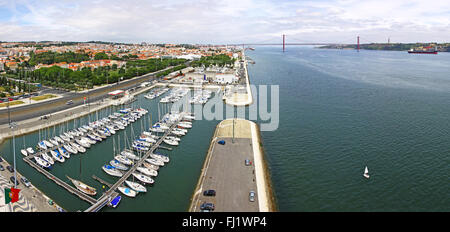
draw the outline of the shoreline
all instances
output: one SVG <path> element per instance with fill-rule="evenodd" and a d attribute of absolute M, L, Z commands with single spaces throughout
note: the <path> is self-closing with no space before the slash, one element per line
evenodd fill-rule
<path fill-rule="evenodd" d="M 61 116 L 65 113 L 70 111 L 74 111 L 82 109 L 84 111 L 74 114 L 73 112 L 69 115 L 65 114 L 63 118 L 59 120 L 53 121 L 45 121 L 45 123 L 38 117 L 33 118 L 17 122 L 17 124 L 38 124 L 24 127 L 26 128 L 21 128 L 15 131 L 14 132 L 14 136 L 21 136 L 29 134 L 41 129 L 61 124 L 74 119 L 79 118 L 84 116 L 95 112 L 112 105 L 117 101 L 109 99 L 105 101 L 99 101 L 78 106 L 60 111 L 55 112 L 50 115 L 53 116 Z M 6 140 L 12 138 L 12 133 L 10 130 L 7 132 L 0 133 L 0 146 Z M 134 96 L 151 89 L 157 86 L 157 83 L 152 85 L 130 93 L 131 96 L 136 97 Z M 95 106 L 88 111 L 85 111 L 88 106 Z M 9 128 L 8 124 L 4 129 Z"/>

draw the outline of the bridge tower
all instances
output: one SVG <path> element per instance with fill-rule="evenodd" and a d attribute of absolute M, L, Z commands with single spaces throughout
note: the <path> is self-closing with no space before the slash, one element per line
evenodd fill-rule
<path fill-rule="evenodd" d="M 357 36 L 357 49 L 358 53 L 360 49 L 360 38 L 361 37 Z"/>
<path fill-rule="evenodd" d="M 285 34 L 282 35 L 283 39 L 283 52 L 285 52 Z"/>

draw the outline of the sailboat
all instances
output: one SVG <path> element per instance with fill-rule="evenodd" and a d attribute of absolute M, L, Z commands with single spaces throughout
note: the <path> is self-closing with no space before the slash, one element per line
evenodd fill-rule
<path fill-rule="evenodd" d="M 122 177 L 123 175 L 123 173 L 121 172 L 113 166 L 109 165 L 104 165 L 102 168 L 106 173 L 113 176 Z"/>
<path fill-rule="evenodd" d="M 154 182 L 154 181 L 151 177 L 141 174 L 135 172 L 131 174 L 138 179 L 140 181 L 147 184 L 153 184 Z"/>
<path fill-rule="evenodd" d="M 135 182 L 126 180 L 125 183 L 132 189 L 138 192 L 147 192 L 147 188 L 140 184 Z"/>
<path fill-rule="evenodd" d="M 148 176 L 156 176 L 158 175 L 157 171 L 153 170 L 154 169 L 150 169 L 143 167 L 137 167 L 137 170 L 143 174 L 147 175 Z"/>
<path fill-rule="evenodd" d="M 365 170 L 363 175 L 365 178 L 369 178 L 370 177 L 368 173 L 368 169 L 366 165 Z"/>
<path fill-rule="evenodd" d="M 80 181 L 73 179 L 68 176 L 66 176 L 76 187 L 78 189 L 84 193 L 90 195 L 95 196 L 97 194 L 96 189 L 87 185 Z"/>
<path fill-rule="evenodd" d="M 126 195 L 126 196 L 131 197 L 135 197 L 137 194 L 137 192 L 129 188 L 120 186 L 119 188 L 118 186 L 119 191 Z"/>

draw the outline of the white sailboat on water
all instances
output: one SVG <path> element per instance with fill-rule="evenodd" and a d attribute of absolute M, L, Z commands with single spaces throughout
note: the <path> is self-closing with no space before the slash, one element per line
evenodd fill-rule
<path fill-rule="evenodd" d="M 369 178 L 370 177 L 368 173 L 368 169 L 366 165 L 365 170 L 363 175 L 365 178 Z"/>

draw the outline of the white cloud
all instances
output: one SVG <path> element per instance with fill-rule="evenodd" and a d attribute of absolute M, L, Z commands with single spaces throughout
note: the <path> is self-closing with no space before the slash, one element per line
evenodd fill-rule
<path fill-rule="evenodd" d="M 55 40 L 78 41 L 97 40 L 127 42 L 136 42 L 213 43 L 242 43 L 268 41 L 279 42 L 282 34 L 287 34 L 287 41 L 306 42 L 333 42 L 352 43 L 359 34 L 362 42 L 384 42 L 388 37 L 397 42 L 434 41 L 449 41 L 450 29 L 450 1 L 432 0 L 428 1 L 410 0 L 367 0 L 361 1 L 351 0 L 329 1 L 274 1 L 240 0 L 218 1 L 201 0 L 154 1 L 136 0 L 124 1 L 110 0 L 88 1 L 84 0 L 74 1 L 65 0 L 61 1 L 4 1 L 0 1 L 0 7 L 8 9 L 13 15 L 9 21 L 0 21 L 0 40 L 18 41 L 27 40 Z"/>

